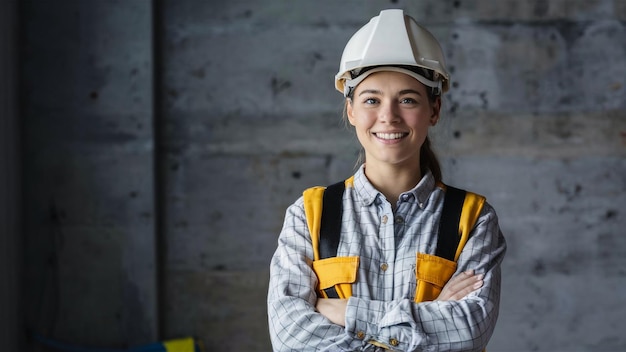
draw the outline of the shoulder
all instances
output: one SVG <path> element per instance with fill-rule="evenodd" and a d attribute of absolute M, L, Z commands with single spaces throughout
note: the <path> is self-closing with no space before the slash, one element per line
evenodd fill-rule
<path fill-rule="evenodd" d="M 495 209 L 492 204 L 487 201 L 485 201 L 482 207 L 480 214 L 480 218 L 484 218 L 483 217 L 492 221 L 496 221 L 497 222 L 498 217 Z"/>

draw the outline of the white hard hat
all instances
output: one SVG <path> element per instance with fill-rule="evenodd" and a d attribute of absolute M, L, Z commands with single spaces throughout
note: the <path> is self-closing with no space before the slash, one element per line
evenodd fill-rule
<path fill-rule="evenodd" d="M 348 42 L 343 52 L 339 71 L 335 77 L 335 87 L 347 97 L 351 94 L 352 89 L 366 77 L 374 72 L 387 71 L 394 71 L 408 74 L 427 86 L 437 89 L 436 94 L 448 91 L 450 78 L 445 66 L 444 54 L 438 41 L 428 30 L 421 26 L 412 18 L 399 9 L 392 9 L 382 11 L 354 34 Z M 425 74 L 431 69 L 432 74 Z"/>

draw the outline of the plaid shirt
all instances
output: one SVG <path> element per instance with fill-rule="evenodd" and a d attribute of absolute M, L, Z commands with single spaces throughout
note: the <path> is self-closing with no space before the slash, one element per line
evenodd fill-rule
<path fill-rule="evenodd" d="M 394 212 L 387 199 L 368 182 L 362 166 L 355 175 L 353 187 L 347 187 L 343 197 L 342 228 L 338 256 L 360 256 L 360 262 L 356 281 L 352 286 L 352 294 L 347 303 L 345 327 L 333 324 L 315 310 L 317 278 L 311 267 L 313 252 L 304 210 L 302 197 L 287 209 L 284 225 L 278 240 L 278 247 L 271 261 L 268 306 L 270 336 L 275 351 L 381 351 L 372 341 L 384 344 L 397 351 L 480 351 L 485 347 L 494 329 L 498 314 L 500 290 L 500 265 L 506 250 L 506 244 L 499 227 L 495 210 L 486 202 L 458 261 L 457 274 L 470 269 L 484 274 L 484 286 L 459 301 L 434 301 L 418 303 L 413 302 L 416 286 L 416 253 L 434 254 L 445 192 L 437 186 L 432 174 L 427 173 L 416 187 L 400 195 Z"/>

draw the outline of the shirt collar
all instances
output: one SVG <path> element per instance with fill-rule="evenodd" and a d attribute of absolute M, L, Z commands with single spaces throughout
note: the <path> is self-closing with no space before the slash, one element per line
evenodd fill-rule
<path fill-rule="evenodd" d="M 377 198 L 384 197 L 368 180 L 364 172 L 365 164 L 362 164 L 354 175 L 354 188 L 363 206 L 368 206 L 375 202 Z M 436 186 L 436 182 L 431 172 L 427 171 L 418 184 L 413 188 L 401 194 L 401 195 L 412 194 L 419 204 L 425 204 Z M 395 202 L 396 200 L 388 200 Z"/>

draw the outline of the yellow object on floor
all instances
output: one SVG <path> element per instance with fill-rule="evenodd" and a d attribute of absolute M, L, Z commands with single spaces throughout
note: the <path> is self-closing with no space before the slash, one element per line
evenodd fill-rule
<path fill-rule="evenodd" d="M 186 338 L 182 338 L 165 341 L 163 342 L 166 352 L 195 352 L 194 340 L 191 336 Z"/>

